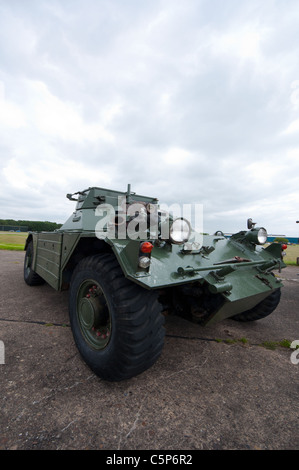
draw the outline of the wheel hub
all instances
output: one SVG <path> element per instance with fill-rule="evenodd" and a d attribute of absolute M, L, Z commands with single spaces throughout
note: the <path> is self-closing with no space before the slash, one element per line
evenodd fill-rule
<path fill-rule="evenodd" d="M 111 320 L 105 297 L 100 287 L 94 284 L 91 284 L 92 281 L 85 281 L 80 288 L 77 303 L 77 314 L 81 330 L 86 341 L 93 347 L 97 349 L 103 349 L 109 342 L 111 330 Z"/>
<path fill-rule="evenodd" d="M 79 312 L 80 320 L 82 323 L 83 327 L 87 329 L 96 328 L 105 323 L 105 316 L 103 307 L 101 304 L 99 297 L 91 297 L 89 298 L 85 297 L 80 300 L 79 307 Z"/>

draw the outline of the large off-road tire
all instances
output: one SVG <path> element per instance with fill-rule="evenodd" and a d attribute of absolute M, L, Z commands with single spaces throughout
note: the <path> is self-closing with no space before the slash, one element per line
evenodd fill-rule
<path fill-rule="evenodd" d="M 30 241 L 26 249 L 26 252 L 24 262 L 24 279 L 26 283 L 30 286 L 34 286 L 44 284 L 45 280 L 38 275 L 32 268 L 33 254 L 33 243 L 34 242 Z"/>
<path fill-rule="evenodd" d="M 232 317 L 235 320 L 244 322 L 253 321 L 257 320 L 262 319 L 269 315 L 275 310 L 278 305 L 280 301 L 281 293 L 281 289 L 279 288 L 274 291 L 267 297 L 253 308 L 247 311 L 241 313 Z"/>
<path fill-rule="evenodd" d="M 161 312 L 161 306 L 154 291 L 147 290 L 126 279 L 116 259 L 113 254 L 107 253 L 85 258 L 79 263 L 74 272 L 71 281 L 69 306 L 70 320 L 74 339 L 80 353 L 87 364 L 99 377 L 109 381 L 118 381 L 130 378 L 144 371 L 154 364 L 160 355 L 164 345 L 164 318 Z"/>

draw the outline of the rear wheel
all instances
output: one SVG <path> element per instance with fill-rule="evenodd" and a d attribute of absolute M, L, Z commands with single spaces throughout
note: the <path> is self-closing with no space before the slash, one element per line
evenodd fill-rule
<path fill-rule="evenodd" d="M 274 291 L 266 298 L 258 304 L 253 308 L 247 311 L 241 313 L 232 317 L 232 319 L 243 322 L 252 321 L 258 320 L 264 318 L 272 313 L 277 307 L 280 301 L 281 293 L 280 287 Z"/>
<path fill-rule="evenodd" d="M 27 284 L 31 286 L 44 284 L 46 282 L 32 269 L 33 257 L 33 243 L 34 242 L 30 241 L 27 247 L 24 262 L 24 279 Z"/>
<path fill-rule="evenodd" d="M 86 258 L 81 261 L 73 273 L 70 290 L 70 320 L 75 342 L 83 358 L 88 365 L 97 375 L 106 380 L 115 381 L 127 379 L 140 373 L 147 369 L 155 363 L 162 351 L 164 340 L 164 318 L 155 292 L 146 290 L 126 279 L 115 257 L 111 254 L 106 253 Z"/>

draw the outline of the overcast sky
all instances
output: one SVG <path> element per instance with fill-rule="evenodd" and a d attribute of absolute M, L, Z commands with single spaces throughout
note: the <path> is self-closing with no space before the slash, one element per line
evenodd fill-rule
<path fill-rule="evenodd" d="M 299 202 L 299 0 L 0 0 L 0 218 L 8 218 L 64 222 L 74 210 L 74 204 L 65 198 L 65 194 L 96 186 L 125 191 L 129 182 L 134 192 L 158 198 L 161 203 L 202 203 L 204 208 L 204 231 L 212 233 L 218 230 L 233 232 L 245 229 L 248 216 L 271 233 L 299 236 Z"/>

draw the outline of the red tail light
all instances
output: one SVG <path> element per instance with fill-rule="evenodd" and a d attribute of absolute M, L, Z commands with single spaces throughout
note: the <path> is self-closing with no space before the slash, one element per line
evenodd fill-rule
<path fill-rule="evenodd" d="M 283 249 L 281 250 L 286 250 L 287 248 L 287 244 L 282 244 L 281 248 Z"/>
<path fill-rule="evenodd" d="M 141 244 L 140 251 L 143 253 L 151 253 L 152 250 L 154 246 L 153 247 L 152 243 L 148 242 L 144 242 Z"/>

